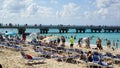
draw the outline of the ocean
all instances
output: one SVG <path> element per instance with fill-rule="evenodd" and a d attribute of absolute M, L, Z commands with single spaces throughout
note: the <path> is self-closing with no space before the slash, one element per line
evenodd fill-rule
<path fill-rule="evenodd" d="M 72 29 L 67 32 L 69 33 L 58 33 L 60 32 L 56 29 L 49 29 L 49 33 L 47 34 L 39 34 L 42 35 L 47 36 L 51 35 L 60 36 L 65 36 L 66 38 L 66 40 L 68 43 L 71 36 L 76 37 L 75 42 L 77 43 L 79 38 L 90 37 L 92 37 L 91 41 L 90 39 L 90 44 L 96 44 L 96 41 L 98 37 L 101 38 L 102 42 L 102 45 L 106 46 L 106 41 L 107 43 L 106 39 L 109 39 L 111 42 L 111 46 L 113 44 L 113 40 L 116 42 L 118 39 L 118 44 L 120 49 L 120 33 L 104 33 L 103 31 L 100 33 L 90 33 L 90 29 L 89 31 L 88 29 L 86 33 L 75 33 L 75 30 Z M 18 33 L 18 30 L 16 29 L 0 29 L 0 33 L 2 33 L 6 31 L 10 32 L 14 32 Z M 26 33 L 40 33 L 40 30 L 38 29 L 26 29 Z M 28 35 L 27 38 L 31 39 Z"/>

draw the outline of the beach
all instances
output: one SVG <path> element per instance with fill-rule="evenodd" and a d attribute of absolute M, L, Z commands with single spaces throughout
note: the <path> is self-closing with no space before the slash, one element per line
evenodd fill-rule
<path fill-rule="evenodd" d="M 5 48 L 1 48 L 0 53 L 0 64 L 1 64 L 3 68 L 87 68 L 87 64 L 85 63 L 74 64 L 70 63 L 62 62 L 55 61 L 57 60 L 53 58 L 47 59 L 46 59 L 44 63 L 39 63 L 39 60 L 37 60 L 28 64 L 26 63 L 27 61 L 28 60 L 24 59 L 20 53 L 20 51 L 17 51 L 13 49 Z M 33 46 L 29 44 L 27 44 L 25 48 L 28 50 L 24 52 L 30 54 L 33 56 L 39 57 L 38 56 L 39 54 L 33 50 Z M 120 54 L 120 49 L 116 50 L 112 51 L 114 50 L 108 48 L 104 46 L 102 51 L 98 50 L 98 52 L 103 53 L 107 52 L 111 52 L 113 54 Z M 79 48 L 79 45 L 78 47 L 77 43 L 72 47 L 81 49 L 85 51 L 95 51 L 97 50 L 93 50 L 92 48 L 93 46 L 93 48 L 97 46 L 92 44 L 90 46 L 92 47 L 88 49 L 84 47 L 84 44 L 83 47 Z M 47 40 L 57 37 L 55 36 L 49 36 L 45 38 L 45 40 L 44 38 L 42 42 L 44 42 L 44 40 L 49 41 Z M 70 44 L 71 43 L 67 42 L 65 43 L 65 44 L 68 49 Z M 120 64 L 118 65 L 114 64 L 114 68 L 120 68 Z M 21 44 L 20 46 L 22 46 Z"/>

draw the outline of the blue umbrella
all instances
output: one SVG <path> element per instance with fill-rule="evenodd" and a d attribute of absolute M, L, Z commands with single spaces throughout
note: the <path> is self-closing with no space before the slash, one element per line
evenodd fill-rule
<path fill-rule="evenodd" d="M 7 32 L 9 33 L 5 33 L 5 35 L 16 35 L 18 33 L 12 32 Z"/>

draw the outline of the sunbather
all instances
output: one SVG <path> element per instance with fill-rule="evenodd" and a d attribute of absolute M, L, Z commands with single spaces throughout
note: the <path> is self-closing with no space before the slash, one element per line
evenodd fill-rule
<path fill-rule="evenodd" d="M 92 62 L 93 60 L 92 56 L 93 58 L 93 55 L 91 51 L 90 50 L 87 54 L 88 60 L 88 62 Z"/>
<path fill-rule="evenodd" d="M 104 59 L 99 59 L 101 60 L 97 63 L 104 66 L 111 65 L 113 62 L 112 61 L 106 62 L 105 63 Z"/>

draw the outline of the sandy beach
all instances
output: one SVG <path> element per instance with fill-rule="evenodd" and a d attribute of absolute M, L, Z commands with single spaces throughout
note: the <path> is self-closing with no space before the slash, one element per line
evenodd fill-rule
<path fill-rule="evenodd" d="M 1 48 L 0 51 L 0 64 L 1 64 L 3 68 L 87 68 L 87 64 L 85 63 L 74 64 L 70 63 L 62 62 L 55 61 L 57 60 L 53 58 L 49 59 L 47 59 L 46 58 L 45 63 L 40 63 L 39 60 L 37 60 L 29 64 L 25 63 L 28 61 L 22 57 L 20 53 L 20 51 L 17 51 L 13 49 L 5 48 Z M 35 51 L 31 48 L 34 46 L 30 45 L 27 45 L 25 48 L 28 50 L 24 52 L 30 54 L 33 56 L 38 56 L 38 53 L 37 52 L 33 52 Z M 101 53 L 110 52 L 114 54 L 120 54 L 120 49 L 114 51 L 111 49 L 104 47 L 104 50 L 100 51 L 100 50 L 97 51 Z M 81 49 L 87 51 L 95 51 L 92 49 L 87 49 L 83 47 L 79 49 Z M 114 64 L 114 68 L 120 68 L 120 64 L 118 65 Z M 51 38 L 55 38 L 53 35 L 52 37 L 48 37 L 43 40 L 47 40 Z M 74 46 L 74 48 L 79 48 L 76 43 Z M 66 47 L 70 48 L 69 47 L 69 43 L 66 43 Z M 96 46 L 91 44 L 91 48 L 92 46 L 94 47 Z"/>

